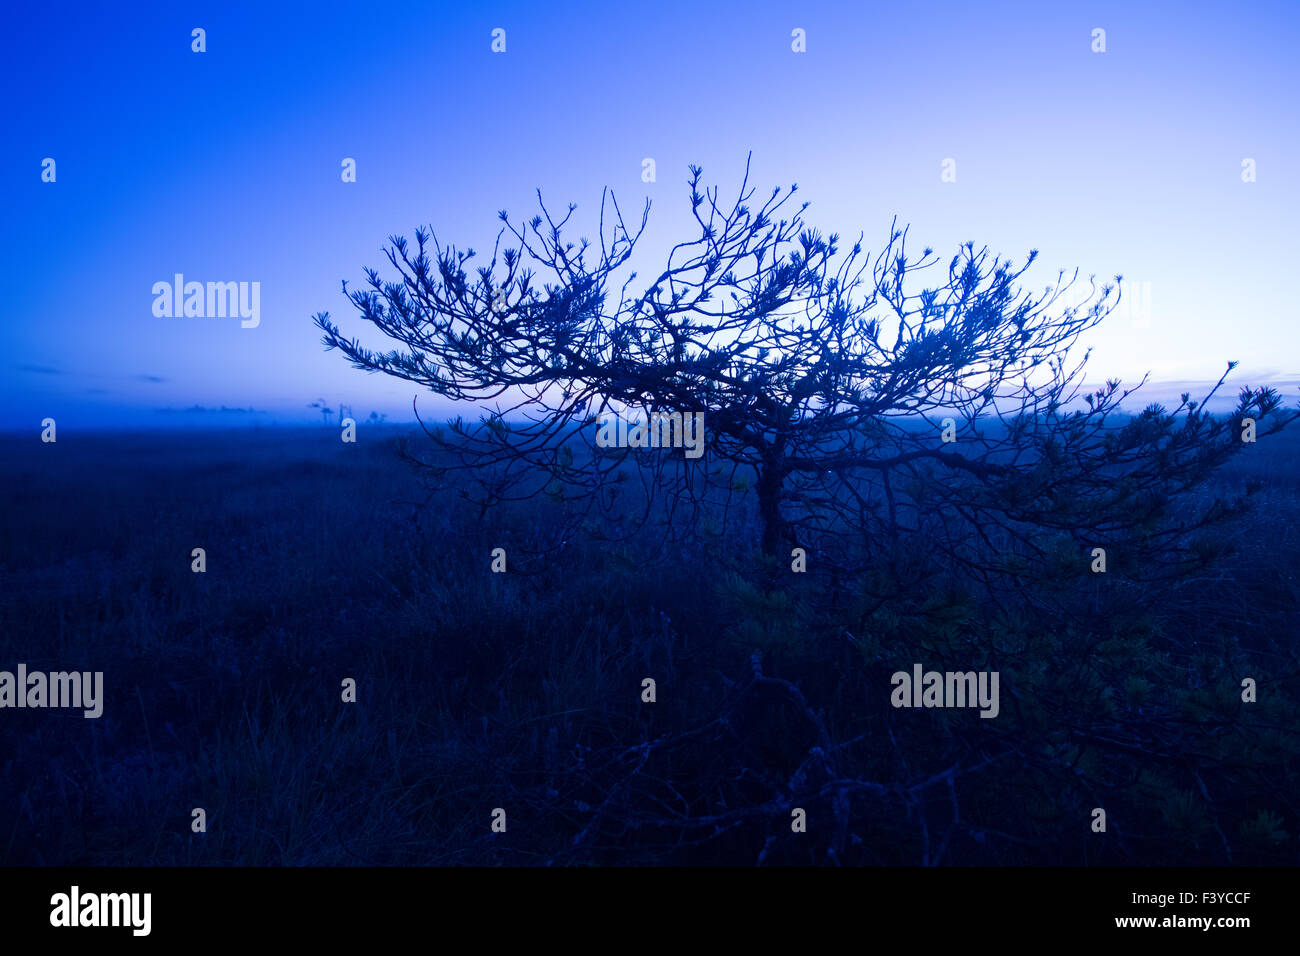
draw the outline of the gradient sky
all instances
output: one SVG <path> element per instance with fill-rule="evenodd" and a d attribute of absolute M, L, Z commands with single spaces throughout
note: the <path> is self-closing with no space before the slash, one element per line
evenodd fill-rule
<path fill-rule="evenodd" d="M 733 194 L 750 150 L 759 191 L 798 181 L 810 224 L 879 246 L 894 215 L 912 226 L 913 241 L 950 255 L 966 239 L 1018 259 L 1038 247 L 1031 285 L 1041 289 L 1061 268 L 1129 279 L 1151 311 L 1112 316 L 1092 337 L 1091 379 L 1141 377 L 1172 384 L 1217 378 L 1228 358 L 1242 362 L 1231 384 L 1284 384 L 1289 403 L 1298 396 L 1297 305 L 1289 293 L 1300 208 L 1300 155 L 1295 98 L 1300 82 L 1300 3 L 911 3 L 395 4 L 371 1 L 352 4 L 40 4 L 9 10 L 0 61 L 4 74 L 3 259 L 10 291 L 0 329 L 0 428 L 35 428 L 49 415 L 62 427 L 318 422 L 314 399 L 409 419 L 413 386 L 357 371 L 321 346 L 310 316 L 326 309 L 353 335 L 364 331 L 339 289 L 343 278 L 360 285 L 363 266 L 382 266 L 385 238 L 429 223 L 444 241 L 490 249 L 501 207 L 526 220 L 538 186 L 555 206 L 578 202 L 577 222 L 592 224 L 603 186 L 615 188 L 625 212 L 655 203 L 642 248 L 666 250 L 683 233 L 688 163 Z M 152 284 L 180 272 L 189 280 L 261 282 L 261 326 L 242 330 L 238 319 L 154 318 Z M 207 53 L 191 53 L 191 28 L 207 30 Z M 357 159 L 358 182 L 340 181 L 342 158 Z M 43 158 L 57 160 L 57 183 L 40 182 Z M 494 27 L 507 30 L 507 53 L 490 52 Z M 657 183 L 640 181 L 644 157 L 657 161 Z M 807 53 L 791 52 L 792 29 L 807 31 Z M 1242 183 L 1242 159 L 1256 160 L 1258 182 Z M 1091 52 L 1093 28 L 1106 29 L 1106 53 Z M 943 159 L 956 159 L 957 182 L 941 182 Z M 451 410 L 424 397 L 421 411 Z"/>

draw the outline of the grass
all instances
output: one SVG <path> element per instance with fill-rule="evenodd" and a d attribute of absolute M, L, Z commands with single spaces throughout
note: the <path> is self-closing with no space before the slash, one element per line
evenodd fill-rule
<path fill-rule="evenodd" d="M 944 594 L 898 613 L 828 612 L 811 579 L 772 590 L 758 586 L 753 553 L 736 545 L 726 566 L 705 550 L 649 563 L 634 546 L 576 540 L 560 559 L 504 575 L 489 573 L 490 550 L 532 526 L 545 535 L 545 509 L 521 505 L 482 518 L 449 487 L 428 489 L 397 455 L 402 429 L 370 427 L 350 446 L 331 429 L 72 434 L 48 446 L 29 436 L 0 438 L 6 516 L 0 531 L 0 668 L 103 670 L 106 712 L 96 721 L 71 711 L 0 710 L 0 859 L 9 864 L 249 865 L 850 862 L 879 863 L 1295 862 L 1299 828 L 1295 632 L 1300 556 L 1300 438 L 1285 433 L 1249 450 L 1218 476 L 1225 489 L 1262 481 L 1257 510 L 1231 533 L 1232 553 L 1205 579 L 1127 604 L 1094 595 L 1094 614 L 1046 625 L 1027 608 L 1009 615 Z M 1003 686 L 1019 693 L 993 729 L 960 713 L 895 711 L 888 706 L 889 672 L 914 660 L 1001 668 Z M 1261 702 L 1242 708 L 1236 688 L 1243 673 L 1260 678 Z M 809 809 L 809 833 L 789 833 L 790 800 Z M 1105 836 L 1088 831 L 1092 806 L 1106 806 L 1113 825 Z M 341 702 L 343 679 L 356 679 L 358 703 Z M 207 572 L 190 571 L 194 547 L 206 549 Z M 495 808 L 507 810 L 507 833 L 490 831 Z M 206 810 L 207 832 L 191 831 L 192 809 Z M 656 679 L 657 702 L 641 702 L 644 678 Z M 1164 753 L 1154 761 L 1122 747 Z"/>

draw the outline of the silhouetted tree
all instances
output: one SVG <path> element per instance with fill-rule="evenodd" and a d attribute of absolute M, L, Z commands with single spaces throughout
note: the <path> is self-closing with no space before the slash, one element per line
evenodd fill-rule
<path fill-rule="evenodd" d="M 634 450 L 595 448 L 598 416 L 626 408 L 705 414 L 706 454 L 700 463 L 662 450 L 635 459 L 648 493 L 636 531 L 653 515 L 650 492 L 666 493 L 675 517 L 665 529 L 695 528 L 702 509 L 724 521 L 735 519 L 734 495 L 755 492 L 762 547 L 771 556 L 798 545 L 843 569 L 938 560 L 987 580 L 1031 576 L 1071 541 L 1080 548 L 1121 545 L 1129 565 L 1151 575 L 1179 571 L 1203 557 L 1194 533 L 1236 508 L 1218 499 L 1175 512 L 1170 504 L 1242 447 L 1241 420 L 1253 417 L 1261 436 L 1284 425 L 1273 390 L 1242 388 L 1235 413 L 1218 419 L 1187 394 L 1173 411 L 1152 405 L 1130 421 L 1117 410 L 1131 391 L 1113 380 L 1086 394 L 1081 382 L 1088 355 L 1071 357 L 1079 336 L 1103 320 L 1119 301 L 1118 286 L 1061 274 L 1039 294 L 1018 285 L 1037 252 L 1018 265 L 967 242 L 945 261 L 928 248 L 913 256 L 906 230 L 893 226 L 876 254 L 805 226 L 794 184 L 755 201 L 748 170 L 735 202 L 720 204 L 718 189 L 701 187 L 701 168 L 691 167 L 688 187 L 695 234 L 672 248 L 662 269 L 639 287 L 630 260 L 650 214 L 648 201 L 634 233 L 611 193 L 603 192 L 596 242 L 565 238 L 574 205 L 557 219 L 545 207 L 523 227 L 501 212 L 502 227 L 488 261 L 471 274 L 474 251 L 442 246 L 427 230 L 389 239 L 393 281 L 368 268 L 366 290 L 344 292 L 363 319 L 402 347 L 379 353 L 344 335 L 325 312 L 314 317 L 327 348 L 338 349 L 358 368 L 404 378 L 450 400 L 498 403 L 475 425 L 458 420 L 429 433 L 457 457 L 440 467 L 475 469 L 486 504 L 547 491 L 574 507 L 574 521 L 612 504 Z"/>
<path fill-rule="evenodd" d="M 1288 696 L 1245 705 L 1243 677 L 1280 690 L 1295 657 L 1278 636 L 1293 615 L 1294 587 L 1186 573 L 1215 557 L 1231 539 L 1207 531 L 1244 505 L 1209 493 L 1204 480 L 1242 448 L 1246 418 L 1261 437 L 1295 420 L 1272 389 L 1241 389 L 1234 411 L 1218 418 L 1205 409 L 1229 373 L 1198 399 L 1121 414 L 1131 392 L 1113 380 L 1089 390 L 1077 342 L 1119 303 L 1119 286 L 1062 274 L 1037 294 L 1020 286 L 1036 254 L 1016 265 L 966 242 L 951 257 L 909 252 L 908 231 L 893 226 L 877 253 L 805 227 L 793 186 L 756 199 L 747 175 L 734 203 L 722 203 L 692 166 L 689 183 L 694 229 L 639 286 L 633 259 L 650 207 L 631 230 L 611 194 L 603 194 L 596 241 L 565 239 L 574 205 L 558 220 L 546 208 L 521 227 L 506 216 L 489 260 L 474 271 L 472 251 L 443 246 L 426 231 L 390 241 L 391 280 L 367 270 L 368 289 L 344 292 L 366 321 L 400 348 L 376 353 L 317 314 L 325 342 L 363 370 L 397 375 L 451 400 L 496 403 L 480 422 L 427 430 L 442 450 L 424 462 L 439 471 L 464 469 L 481 486 L 481 506 L 546 495 L 565 519 L 612 538 L 647 532 L 702 535 L 739 520 L 772 559 L 804 546 L 810 570 L 829 571 L 829 587 L 762 591 L 740 575 L 715 575 L 704 595 L 719 668 L 692 657 L 686 686 L 700 696 L 633 740 L 582 723 L 573 740 L 610 740 L 538 775 L 512 774 L 519 805 L 591 808 L 559 859 L 591 860 L 635 831 L 649 860 L 732 839 L 760 861 L 812 859 L 807 837 L 790 837 L 791 808 L 817 808 L 819 853 L 832 860 L 893 860 L 854 835 L 854 803 L 867 806 L 871 837 L 909 861 L 1049 859 L 1060 853 L 1134 862 L 1155 831 L 1214 859 L 1275 858 L 1285 841 L 1286 786 L 1271 774 L 1295 753 L 1294 735 L 1282 736 Z M 1000 720 L 918 719 L 881 702 L 892 671 L 922 660 L 1002 673 L 1006 695 Z M 626 409 L 705 414 L 705 457 L 597 446 L 599 416 Z M 798 682 L 764 671 L 759 651 L 735 681 L 720 670 L 728 644 L 762 644 Z M 1113 810 L 1114 844 L 1077 840 L 1095 806 Z M 646 644 L 626 659 L 641 661 L 671 629 L 633 622 Z M 573 565 L 591 576 L 602 557 L 577 553 Z M 1097 548 L 1105 549 L 1108 574 L 1092 577 Z"/>

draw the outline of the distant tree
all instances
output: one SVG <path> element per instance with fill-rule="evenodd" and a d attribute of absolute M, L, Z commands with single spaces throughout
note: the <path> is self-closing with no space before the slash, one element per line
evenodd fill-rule
<path fill-rule="evenodd" d="M 755 495 L 761 548 L 774 557 L 804 546 L 841 569 L 938 560 L 987 580 L 1030 576 L 1063 547 L 1123 546 L 1124 559 L 1154 575 L 1180 572 L 1203 557 L 1195 533 L 1234 512 L 1235 503 L 1202 499 L 1189 509 L 1170 506 L 1242 448 L 1242 419 L 1253 418 L 1260 437 L 1291 421 L 1274 390 L 1242 388 L 1233 414 L 1215 418 L 1200 402 L 1186 395 L 1172 411 L 1153 405 L 1128 421 L 1118 405 L 1134 391 L 1113 380 L 1088 393 L 1082 385 L 1087 356 L 1071 357 L 1079 336 L 1102 321 L 1119 301 L 1118 284 L 1079 283 L 1077 271 L 1033 294 L 1018 285 L 1037 252 L 1018 265 L 967 242 L 945 261 L 927 247 L 914 256 L 896 223 L 875 255 L 804 225 L 805 203 L 789 209 L 797 184 L 755 200 L 748 171 L 734 204 L 722 203 L 693 165 L 688 183 L 694 235 L 673 246 L 663 267 L 639 287 L 630 261 L 649 217 L 648 201 L 633 233 L 611 192 L 603 192 L 596 241 L 568 241 L 565 231 L 576 206 L 557 219 L 546 207 L 521 227 L 505 213 L 490 259 L 471 274 L 474 250 L 441 245 L 428 229 L 389 240 L 393 280 L 366 269 L 368 289 L 343 292 L 365 321 L 401 346 L 379 353 L 344 335 L 326 312 L 314 317 L 328 349 L 339 349 L 356 368 L 406 379 L 450 400 L 498 403 L 475 425 L 459 419 L 429 434 L 454 456 L 440 467 L 475 469 L 485 504 L 546 491 L 575 507 L 574 521 L 609 505 L 634 461 L 648 491 L 667 495 L 677 530 L 694 528 L 701 514 L 736 518 L 735 495 Z M 699 463 L 673 453 L 594 448 L 598 416 L 625 408 L 705 414 L 706 455 Z"/>
<path fill-rule="evenodd" d="M 327 405 L 326 400 L 322 398 L 308 404 L 307 407 L 317 409 L 322 413 L 323 424 L 328 425 L 330 416 L 334 414 L 334 410 Z"/>

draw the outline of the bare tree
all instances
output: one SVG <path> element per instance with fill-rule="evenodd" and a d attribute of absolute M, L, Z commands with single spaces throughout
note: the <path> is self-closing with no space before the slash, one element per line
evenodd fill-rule
<path fill-rule="evenodd" d="M 1080 336 L 1103 320 L 1119 301 L 1118 285 L 1061 273 L 1038 294 L 1019 285 L 1038 252 L 1017 264 L 967 242 L 946 260 L 927 247 L 916 256 L 896 222 L 876 253 L 805 226 L 796 184 L 756 199 L 747 167 L 737 198 L 728 204 L 690 168 L 689 195 L 695 235 L 673 246 L 661 271 L 638 287 L 631 261 L 651 208 L 630 228 L 611 192 L 602 193 L 596 242 L 566 238 L 575 204 L 555 218 L 538 196 L 541 212 L 519 226 L 504 212 L 491 257 L 471 274 L 474 251 L 441 245 L 428 229 L 390 240 L 391 281 L 366 269 L 368 289 L 344 292 L 363 319 L 402 348 L 379 353 L 344 335 L 326 312 L 314 317 L 327 348 L 340 350 L 358 369 L 398 376 L 451 400 L 494 404 L 481 422 L 428 431 L 447 453 L 437 467 L 474 469 L 484 505 L 548 492 L 571 507 L 575 522 L 610 507 L 629 477 L 641 479 L 640 517 L 625 533 L 644 529 L 661 497 L 671 518 L 658 524 L 667 531 L 694 527 L 704 513 L 724 523 L 753 515 L 736 498 L 755 496 L 762 550 L 772 556 L 803 546 L 841 570 L 888 564 L 897 571 L 921 553 L 986 579 L 1028 576 L 1067 541 L 1083 547 L 1119 544 L 1150 573 L 1178 572 L 1199 558 L 1195 532 L 1233 512 L 1234 503 L 1215 500 L 1176 510 L 1170 505 L 1241 448 L 1242 419 L 1254 419 L 1261 436 L 1291 421 L 1274 390 L 1242 388 L 1234 413 L 1218 419 L 1204 408 L 1224 379 L 1199 401 L 1186 395 L 1172 411 L 1152 405 L 1131 420 L 1117 411 L 1132 391 L 1113 380 L 1090 392 L 1083 385 L 1088 355 L 1072 356 Z M 700 462 L 665 453 L 635 455 L 635 450 L 595 448 L 599 416 L 627 409 L 705 414 L 706 454 Z"/>

